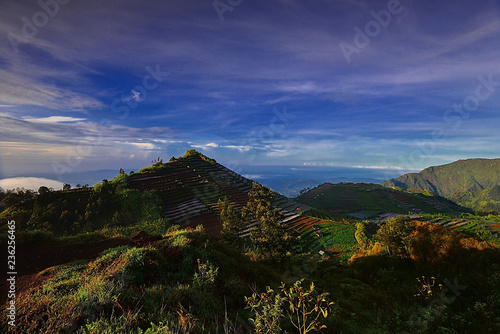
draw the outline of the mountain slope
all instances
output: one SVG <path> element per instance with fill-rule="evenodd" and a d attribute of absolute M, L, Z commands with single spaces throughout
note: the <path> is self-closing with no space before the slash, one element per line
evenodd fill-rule
<path fill-rule="evenodd" d="M 500 203 L 498 203 L 498 199 L 492 198 L 498 192 L 493 188 L 500 184 L 500 159 L 471 159 L 467 160 L 461 160 L 448 164 L 440 166 L 430 167 L 418 173 L 409 173 L 396 178 L 385 181 L 380 184 L 386 187 L 400 187 L 404 189 L 418 189 L 431 191 L 439 195 L 450 199 L 469 208 L 484 211 L 500 211 Z"/>
<path fill-rule="evenodd" d="M 232 205 L 239 211 L 247 204 L 253 182 L 194 150 L 189 150 L 183 157 L 173 158 L 165 163 L 159 160 L 135 173 L 126 174 L 122 171 L 112 181 L 104 180 L 91 188 L 86 186 L 80 188 L 52 191 L 45 187 L 41 187 L 38 194 L 30 192 L 12 193 L 1 200 L 7 209 L 0 214 L 2 221 L 14 220 L 19 222 L 19 230 L 35 231 L 40 230 L 59 236 L 101 231 L 105 234 L 110 232 L 129 236 L 137 225 L 149 233 L 162 234 L 171 225 L 178 225 L 182 228 L 193 227 L 203 225 L 208 232 L 218 234 L 222 227 L 220 216 L 218 201 L 227 197 Z M 298 203 L 277 193 L 273 205 L 283 214 L 283 221 L 293 228 L 313 225 L 321 221 L 316 219 L 302 219 Z M 252 226 L 259 222 L 253 221 L 248 226 Z M 248 228 L 242 236 L 248 235 Z"/>
<path fill-rule="evenodd" d="M 159 163 L 130 176 L 128 180 L 130 187 L 141 191 L 150 190 L 155 190 L 163 202 L 163 210 L 170 223 L 179 225 L 183 227 L 195 227 L 201 223 L 210 232 L 217 233 L 222 227 L 219 217 L 218 200 L 228 197 L 231 203 L 239 210 L 247 204 L 253 181 L 249 180 L 200 153 L 193 150 L 188 152 L 183 157 L 164 163 Z M 299 205 L 294 201 L 276 193 L 276 198 L 273 204 L 283 214 L 284 222 L 293 227 L 300 218 Z M 246 235 L 248 231 L 242 234 Z"/>
<path fill-rule="evenodd" d="M 470 192 L 468 191 L 451 194 L 448 198 L 456 203 L 460 203 L 464 206 L 483 212 L 500 212 L 500 184 L 486 189 L 474 192 Z"/>
<path fill-rule="evenodd" d="M 380 184 L 386 187 L 401 187 L 405 189 L 415 189 L 428 190 L 445 197 L 458 192 L 469 191 L 473 192 L 483 190 L 494 186 L 500 184 L 500 159 L 470 159 L 468 160 L 461 160 L 445 165 L 430 167 L 418 173 L 413 173 L 405 174 L 399 177 L 388 180 Z"/>

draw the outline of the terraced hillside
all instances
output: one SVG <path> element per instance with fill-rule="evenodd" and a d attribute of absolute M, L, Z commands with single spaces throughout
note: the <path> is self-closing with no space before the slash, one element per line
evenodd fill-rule
<path fill-rule="evenodd" d="M 217 216 L 217 201 L 227 196 L 236 206 L 241 207 L 246 204 L 251 186 L 250 181 L 215 162 L 207 162 L 199 156 L 192 156 L 168 162 L 162 165 L 160 170 L 148 173 L 140 173 L 131 175 L 129 179 L 129 187 L 141 190 L 156 190 L 163 202 L 164 213 L 171 223 L 178 224 L 184 227 L 194 227 L 199 224 L 203 224 L 208 231 L 213 232 L 220 231 L 221 225 Z"/>
<path fill-rule="evenodd" d="M 252 182 L 218 163 L 201 155 L 194 155 L 173 160 L 159 166 L 158 170 L 148 171 L 131 175 L 128 181 L 131 188 L 142 190 L 156 190 L 163 202 L 164 213 L 171 223 L 178 224 L 182 227 L 195 227 L 200 224 L 204 225 L 205 229 L 211 233 L 218 233 L 222 226 L 219 217 L 217 202 L 227 196 L 232 204 L 239 210 L 247 204 Z M 310 211 L 311 207 L 307 205 L 277 194 L 273 204 L 281 213 L 283 217 L 282 223 L 286 224 L 300 234 L 308 235 L 313 233 L 319 227 L 330 227 L 333 222 L 303 215 L 305 211 Z M 306 238 L 305 251 L 311 251 L 326 250 L 334 246 L 321 242 L 320 238 L 314 236 Z M 254 221 L 241 233 L 242 237 L 249 236 L 250 228 L 259 223 Z"/>
<path fill-rule="evenodd" d="M 203 159 L 203 155 L 194 155 L 167 162 L 155 171 L 149 172 L 137 173 L 130 176 L 128 181 L 131 188 L 142 190 L 156 190 L 163 202 L 163 211 L 172 224 L 178 224 L 182 227 L 194 227 L 201 223 L 210 232 L 217 233 L 222 228 L 218 216 L 217 201 L 227 196 L 235 207 L 240 209 L 247 204 L 249 193 L 251 189 L 251 181 L 218 163 L 210 159 Z M 300 215 L 301 210 L 298 203 L 279 194 L 273 204 L 284 216 L 283 222 L 293 226 Z M 245 230 L 243 236 L 248 235 L 248 230 Z"/>
<path fill-rule="evenodd" d="M 313 207 L 331 212 L 338 213 L 351 214 L 359 218 L 374 216 L 381 213 L 390 212 L 406 214 L 410 212 L 419 214 L 424 213 L 445 213 L 455 215 L 465 210 L 465 209 L 448 200 L 441 197 L 418 191 L 402 191 L 386 188 L 379 185 L 367 183 L 356 183 L 334 184 L 326 183 L 311 190 L 305 194 L 297 198 L 298 202 L 309 205 Z"/>
<path fill-rule="evenodd" d="M 486 220 L 474 221 L 467 219 L 461 219 L 439 218 L 432 219 L 426 219 L 426 221 L 439 224 L 446 227 L 468 234 L 471 234 L 475 236 L 486 237 L 489 235 L 498 239 L 500 239 L 500 223 Z"/>

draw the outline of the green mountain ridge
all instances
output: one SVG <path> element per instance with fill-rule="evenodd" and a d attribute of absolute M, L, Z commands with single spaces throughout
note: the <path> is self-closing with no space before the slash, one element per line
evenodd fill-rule
<path fill-rule="evenodd" d="M 475 210 L 490 212 L 488 211 L 500 212 L 500 202 L 497 195 L 499 190 L 495 187 L 500 184 L 500 159 L 466 159 L 439 166 L 435 166 L 427 168 L 418 173 L 410 173 L 382 182 L 381 185 L 390 188 L 399 187 L 403 189 L 413 189 L 426 190 L 454 201 L 459 204 Z"/>

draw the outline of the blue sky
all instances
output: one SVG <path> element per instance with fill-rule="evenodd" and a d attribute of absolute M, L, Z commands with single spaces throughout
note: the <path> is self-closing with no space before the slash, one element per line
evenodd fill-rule
<path fill-rule="evenodd" d="M 185 1 L 153 0 L 147 1 L 7 0 L 0 3 L 0 178 L 43 174 L 50 179 L 72 182 L 70 175 L 80 172 L 104 169 L 137 169 L 150 164 L 153 159 L 182 155 L 186 149 L 195 148 L 244 174 L 249 170 L 258 176 L 259 166 L 283 166 L 283 171 L 346 168 L 366 172 L 367 177 L 384 173 L 389 177 L 460 159 L 479 157 L 497 158 L 500 147 L 500 4 L 495 0 L 463 1 L 370 1 L 356 0 L 274 1 L 224 0 Z"/>

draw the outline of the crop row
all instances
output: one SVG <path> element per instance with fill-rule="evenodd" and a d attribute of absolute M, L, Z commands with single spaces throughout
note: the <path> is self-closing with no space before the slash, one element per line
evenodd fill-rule
<path fill-rule="evenodd" d="M 316 229 L 310 229 L 306 230 L 301 233 L 302 245 L 304 251 L 311 252 L 316 252 L 319 250 L 334 252 L 350 250 L 353 246 L 357 244 L 356 240 L 354 236 L 355 230 L 354 226 L 346 224 L 334 222 L 329 222 L 329 223 L 318 225 Z"/>

